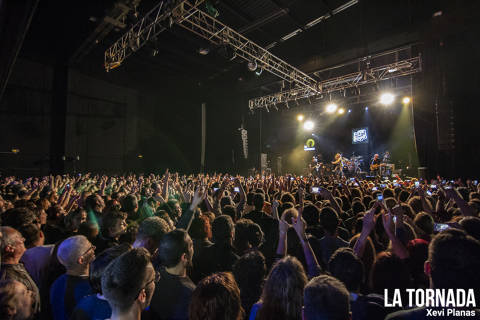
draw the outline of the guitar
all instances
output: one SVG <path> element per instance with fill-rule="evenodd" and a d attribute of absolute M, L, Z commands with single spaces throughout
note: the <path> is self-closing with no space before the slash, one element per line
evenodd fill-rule
<path fill-rule="evenodd" d="M 373 171 L 374 171 L 380 168 L 381 167 L 386 166 L 386 164 L 384 163 L 380 163 L 382 164 L 371 164 L 370 166 L 370 170 Z"/>

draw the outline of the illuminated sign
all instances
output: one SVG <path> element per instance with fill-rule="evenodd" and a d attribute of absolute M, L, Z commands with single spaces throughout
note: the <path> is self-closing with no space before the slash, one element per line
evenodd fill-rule
<path fill-rule="evenodd" d="M 352 129 L 352 144 L 355 144 L 368 143 L 368 128 L 366 127 L 362 128 Z"/>

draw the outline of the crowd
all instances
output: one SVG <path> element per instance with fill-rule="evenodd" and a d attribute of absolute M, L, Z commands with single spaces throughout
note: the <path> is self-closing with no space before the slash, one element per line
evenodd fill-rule
<path fill-rule="evenodd" d="M 167 172 L 163 174 L 110 176 L 86 174 L 19 179 L 14 177 L 0 177 L 1 259 L 0 282 L 0 319 L 189 319 L 193 320 L 296 319 L 314 320 L 319 319 L 424 319 L 426 307 L 389 306 L 396 288 L 404 295 L 407 288 L 475 289 L 477 302 L 480 285 L 480 187 L 476 181 L 446 181 L 439 177 L 430 181 L 393 177 L 389 180 L 365 180 L 271 175 L 250 177 L 223 175 L 180 175 Z"/>

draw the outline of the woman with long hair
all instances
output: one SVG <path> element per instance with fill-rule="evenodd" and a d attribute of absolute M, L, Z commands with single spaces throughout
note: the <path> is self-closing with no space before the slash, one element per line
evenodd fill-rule
<path fill-rule="evenodd" d="M 301 263 L 295 257 L 287 256 L 275 263 L 270 272 L 264 286 L 260 301 L 252 307 L 249 319 L 272 320 L 282 319 L 283 320 L 297 320 L 301 319 L 301 314 L 303 302 L 303 290 L 307 282 L 307 276 Z"/>

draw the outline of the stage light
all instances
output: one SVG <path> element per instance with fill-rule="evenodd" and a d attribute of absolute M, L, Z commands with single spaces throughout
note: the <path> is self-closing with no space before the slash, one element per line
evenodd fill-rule
<path fill-rule="evenodd" d="M 345 113 L 345 109 L 344 108 L 340 108 L 339 110 L 338 108 L 338 114 L 344 114 Z"/>
<path fill-rule="evenodd" d="M 392 104 L 394 100 L 394 95 L 390 93 L 383 93 L 380 97 L 380 103 L 386 106 Z"/>
<path fill-rule="evenodd" d="M 308 120 L 304 122 L 303 127 L 304 129 L 309 131 L 313 129 L 314 127 L 314 125 L 313 121 L 309 120 Z"/>
<path fill-rule="evenodd" d="M 297 114 L 297 119 L 300 123 L 301 122 L 304 120 L 304 115 L 303 114 L 299 114 L 298 116 Z"/>
<path fill-rule="evenodd" d="M 198 52 L 200 55 L 204 55 L 204 56 L 208 54 L 209 54 L 209 48 L 200 48 L 199 47 Z"/>
<path fill-rule="evenodd" d="M 248 69 L 249 70 L 253 72 L 254 71 L 257 69 L 257 63 L 254 59 L 253 61 L 249 61 L 247 65 Z"/>
<path fill-rule="evenodd" d="M 337 109 L 338 107 L 335 103 L 331 103 L 327 105 L 326 108 L 326 112 L 330 113 L 334 113 Z"/>
<path fill-rule="evenodd" d="M 402 99 L 403 104 L 409 104 L 411 100 L 410 97 L 407 96 Z"/>

